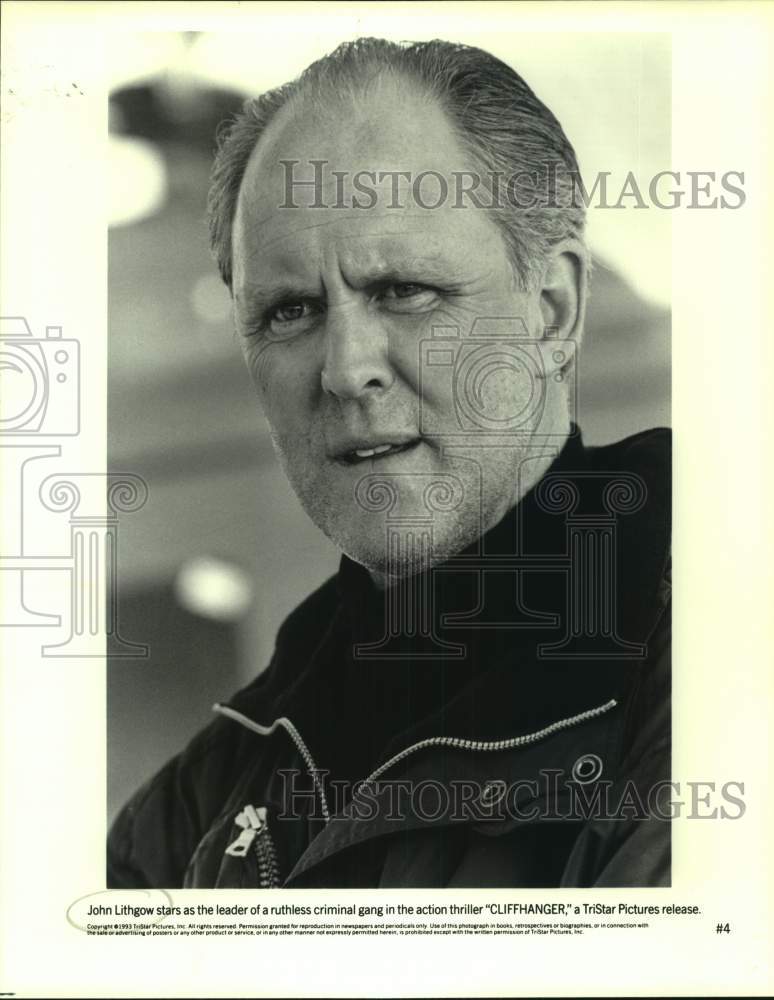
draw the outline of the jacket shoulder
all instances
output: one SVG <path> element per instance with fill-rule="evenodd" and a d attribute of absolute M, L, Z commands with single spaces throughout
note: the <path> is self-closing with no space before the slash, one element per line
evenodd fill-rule
<path fill-rule="evenodd" d="M 660 427 L 641 432 L 609 445 L 586 448 L 587 460 L 593 472 L 614 478 L 617 474 L 638 480 L 638 487 L 632 487 L 631 495 L 624 489 L 616 517 L 616 540 L 619 606 L 619 620 L 623 637 L 636 642 L 646 641 L 660 618 L 669 589 L 672 521 L 671 430 Z"/>
<path fill-rule="evenodd" d="M 223 789 L 225 779 L 238 760 L 240 739 L 239 728 L 217 718 L 194 737 L 185 749 L 170 760 L 129 799 L 112 823 L 107 842 L 107 888 L 179 887 L 190 856 L 218 806 L 214 792 Z"/>
<path fill-rule="evenodd" d="M 654 476 L 660 474 L 668 478 L 671 471 L 672 445 L 672 433 L 670 428 L 658 427 L 643 431 L 620 440 L 603 446 L 590 446 L 586 449 L 592 467 L 601 471 L 623 471 L 640 472 Z"/>

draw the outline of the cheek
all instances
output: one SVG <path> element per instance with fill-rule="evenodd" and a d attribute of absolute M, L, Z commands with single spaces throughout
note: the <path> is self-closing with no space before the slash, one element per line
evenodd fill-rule
<path fill-rule="evenodd" d="M 533 364 L 524 364 L 521 360 L 506 356 L 499 358 L 494 358 L 477 373 L 478 378 L 471 379 L 468 387 L 468 393 L 483 413 L 488 413 L 518 425 L 519 415 L 525 415 L 534 408 L 535 398 L 540 391 L 540 383 Z"/>
<path fill-rule="evenodd" d="M 305 452 L 317 426 L 315 409 L 314 372 L 297 357 L 290 356 L 285 345 L 267 344 L 246 356 L 247 366 L 263 413 L 270 427 L 275 444 L 288 456 Z"/>
<path fill-rule="evenodd" d="M 259 345 L 250 345 L 243 348 L 243 355 L 250 377 L 258 392 L 262 402 L 268 394 L 272 381 L 272 369 L 277 366 L 272 363 L 272 353 L 270 344 L 263 343 Z"/>
<path fill-rule="evenodd" d="M 504 350 L 488 344 L 476 347 L 468 343 L 455 352 L 450 344 L 444 353 L 439 343 L 428 350 L 422 377 L 421 407 L 423 428 L 426 432 L 451 433 L 455 431 L 507 434 L 528 431 L 541 413 L 545 400 L 545 382 L 540 376 L 540 369 L 532 355 L 537 352 Z"/>

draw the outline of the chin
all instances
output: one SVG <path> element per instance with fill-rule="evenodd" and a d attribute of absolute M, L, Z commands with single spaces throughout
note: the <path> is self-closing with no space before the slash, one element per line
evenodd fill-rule
<path fill-rule="evenodd" d="M 481 489 L 478 480 L 455 471 L 451 472 L 463 487 L 462 494 L 440 489 L 429 496 L 425 493 L 403 495 L 399 504 L 393 503 L 393 493 L 378 481 L 365 499 L 374 504 L 370 510 L 364 509 L 362 503 L 355 503 L 351 493 L 327 488 L 329 484 L 320 481 L 296 483 L 294 488 L 308 516 L 333 544 L 349 558 L 363 566 L 374 576 L 398 579 L 413 576 L 445 561 L 471 546 L 506 513 L 510 503 L 493 491 L 483 506 L 480 501 Z"/>
<path fill-rule="evenodd" d="M 367 569 L 375 579 L 380 580 L 388 579 L 397 580 L 407 578 L 422 573 L 440 560 L 434 558 L 420 546 L 408 545 L 398 553 L 393 553 L 391 558 L 385 550 L 377 551 L 358 546 L 343 550 L 347 556 Z"/>
<path fill-rule="evenodd" d="M 457 521 L 450 524 L 385 525 L 383 521 L 379 529 L 361 533 L 344 530 L 324 532 L 349 558 L 363 566 L 377 579 L 390 579 L 397 580 L 420 574 L 458 554 L 475 542 L 480 535 L 478 523 L 464 524 Z"/>

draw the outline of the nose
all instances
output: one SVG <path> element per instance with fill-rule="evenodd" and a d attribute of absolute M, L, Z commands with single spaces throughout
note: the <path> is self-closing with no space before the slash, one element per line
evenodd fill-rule
<path fill-rule="evenodd" d="M 325 357 L 321 375 L 322 388 L 327 393 L 342 399 L 359 399 L 385 392 L 392 386 L 395 377 L 390 361 L 387 334 L 377 317 L 348 303 L 330 307 L 327 316 Z"/>

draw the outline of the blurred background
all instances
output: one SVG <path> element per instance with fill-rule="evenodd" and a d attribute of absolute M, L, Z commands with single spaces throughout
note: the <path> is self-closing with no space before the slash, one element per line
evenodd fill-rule
<path fill-rule="evenodd" d="M 259 34 L 158 33 L 123 37 L 111 55 L 110 156 L 108 449 L 110 470 L 140 474 L 150 486 L 147 505 L 121 520 L 118 558 L 120 631 L 125 639 L 150 646 L 150 658 L 111 660 L 108 670 L 108 810 L 111 817 L 127 796 L 209 720 L 212 701 L 225 699 L 267 665 L 278 626 L 290 610 L 338 567 L 338 553 L 306 518 L 279 469 L 231 328 L 229 299 L 208 253 L 205 202 L 217 124 L 239 109 L 244 98 L 286 81 L 346 37 L 296 26 L 289 36 L 287 17 Z M 586 337 L 580 363 L 580 422 L 589 443 L 606 443 L 648 427 L 669 424 L 670 234 L 668 211 L 592 209 L 589 230 L 595 265 Z M 515 67 L 559 118 L 576 149 L 587 185 L 599 171 L 609 171 L 613 202 L 629 169 L 644 180 L 670 165 L 671 100 L 669 39 L 661 35 L 529 35 L 470 31 L 453 39 L 484 47 Z M 387 24 L 381 35 L 397 37 Z"/>

